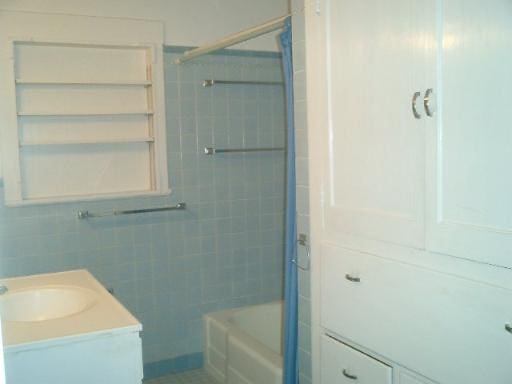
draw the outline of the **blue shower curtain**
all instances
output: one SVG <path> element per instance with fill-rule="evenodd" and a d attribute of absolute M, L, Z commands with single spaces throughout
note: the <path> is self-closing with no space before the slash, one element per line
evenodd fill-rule
<path fill-rule="evenodd" d="M 287 105 L 287 177 L 286 224 L 285 247 L 285 281 L 284 294 L 285 304 L 284 345 L 284 384 L 298 384 L 298 365 L 297 361 L 298 337 L 298 303 L 297 266 L 293 263 L 296 259 L 297 249 L 296 206 L 296 197 L 295 149 L 293 94 L 292 36 L 290 19 L 288 18 L 283 31 L 280 36 Z"/>

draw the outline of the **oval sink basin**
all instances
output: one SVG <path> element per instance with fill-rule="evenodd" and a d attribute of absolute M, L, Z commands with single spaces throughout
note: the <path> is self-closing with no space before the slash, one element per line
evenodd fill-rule
<path fill-rule="evenodd" d="M 2 320 L 24 322 L 36 322 L 50 320 L 70 316 L 84 311 L 91 307 L 96 301 L 96 295 L 94 291 L 78 287 L 68 286 L 47 286 L 43 287 L 36 287 L 13 291 L 9 291 L 0 297 L 0 312 Z"/>

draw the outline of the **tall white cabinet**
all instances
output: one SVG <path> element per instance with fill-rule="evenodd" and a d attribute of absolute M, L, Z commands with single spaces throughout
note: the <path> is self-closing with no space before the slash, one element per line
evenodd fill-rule
<path fill-rule="evenodd" d="M 512 382 L 512 223 L 512 131 L 509 117 L 512 101 L 512 2 L 505 0 L 438 0 L 433 2 L 397 0 L 324 0 L 316 4 L 305 1 L 311 196 L 314 382 L 324 384 L 339 382 L 378 383 L 508 384 Z M 393 374 L 367 379 L 364 373 L 383 363 Z M 353 353 L 364 355 L 355 365 Z"/>

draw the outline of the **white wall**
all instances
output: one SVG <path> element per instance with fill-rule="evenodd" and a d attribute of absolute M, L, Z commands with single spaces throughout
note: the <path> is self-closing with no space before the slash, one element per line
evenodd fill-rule
<path fill-rule="evenodd" d="M 161 20 L 165 21 L 166 37 L 165 44 L 170 45 L 198 46 L 210 41 L 247 28 L 272 18 L 288 13 L 288 0 L 0 0 L 0 10 L 12 10 L 51 13 L 57 13 L 111 17 L 122 17 Z M 275 35 L 270 34 L 247 42 L 235 48 L 241 48 L 261 50 L 278 50 Z"/>

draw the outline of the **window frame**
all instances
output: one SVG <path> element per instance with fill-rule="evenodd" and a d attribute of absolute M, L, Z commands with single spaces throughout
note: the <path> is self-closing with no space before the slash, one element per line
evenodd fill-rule
<path fill-rule="evenodd" d="M 5 88 L 4 94 L 8 96 L 6 101 L 5 112 L 1 117 L 0 126 L 2 137 L 2 158 L 5 195 L 5 205 L 11 206 L 108 199 L 142 196 L 157 196 L 170 194 L 171 190 L 168 185 L 166 129 L 163 60 L 163 44 L 138 42 L 103 41 L 99 42 L 83 40 L 37 38 L 38 37 L 8 37 L 8 56 L 11 62 L 3 69 L 7 72 L 6 78 L 10 79 Z M 20 134 L 19 115 L 17 103 L 17 88 L 15 52 L 16 44 L 28 44 L 57 45 L 79 47 L 92 47 L 130 49 L 145 49 L 147 54 L 146 62 L 147 78 L 149 83 L 147 100 L 148 134 L 151 138 L 149 153 L 150 170 L 148 170 L 150 183 L 150 190 L 104 193 L 89 193 L 77 195 L 61 196 L 51 196 L 43 198 L 25 198 L 23 194 L 20 155 Z"/>

